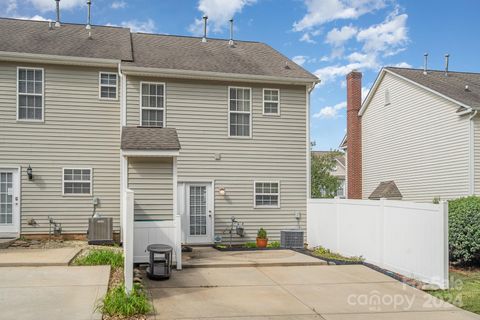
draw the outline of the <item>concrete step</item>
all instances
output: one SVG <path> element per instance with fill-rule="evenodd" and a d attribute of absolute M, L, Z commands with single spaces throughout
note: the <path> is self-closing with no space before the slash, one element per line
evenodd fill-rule
<path fill-rule="evenodd" d="M 17 240 L 19 238 L 0 238 L 0 249 L 5 249 L 9 247 L 10 245 L 11 244 Z"/>

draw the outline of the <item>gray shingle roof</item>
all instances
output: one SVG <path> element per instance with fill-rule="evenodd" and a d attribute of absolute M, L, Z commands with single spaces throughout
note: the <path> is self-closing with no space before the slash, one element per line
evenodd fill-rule
<path fill-rule="evenodd" d="M 392 200 L 401 200 L 403 196 L 396 185 L 394 181 L 385 181 L 380 183 L 377 187 L 371 194 L 368 198 L 368 199 L 373 200 L 378 200 L 382 198 L 384 198 Z"/>
<path fill-rule="evenodd" d="M 121 144 L 121 150 L 177 150 L 181 149 L 176 129 L 172 128 L 163 128 L 141 127 L 122 127 Z"/>
<path fill-rule="evenodd" d="M 317 80 L 317 78 L 266 44 L 257 42 L 235 41 L 234 47 L 228 46 L 228 40 L 210 39 L 204 44 L 199 37 L 189 37 L 152 34 L 132 33 L 132 39 L 134 51 L 134 61 L 126 64 L 131 66 L 160 68 L 181 70 L 204 71 L 226 73 L 256 75 L 292 78 L 301 78 Z"/>
<path fill-rule="evenodd" d="M 410 69 L 404 68 L 386 67 L 386 69 L 428 88 L 457 101 L 467 106 L 474 108 L 480 108 L 480 73 L 456 72 L 449 71 L 446 77 L 444 71 L 440 71 L 428 70 L 425 76 L 422 69 Z M 468 90 L 464 90 L 466 85 L 468 85 Z"/>
<path fill-rule="evenodd" d="M 92 38 L 88 39 L 88 33 L 84 25 L 62 23 L 61 27 L 57 28 L 49 29 L 49 23 L 45 21 L 34 21 L 0 18 L 0 51 L 53 55 L 110 59 L 121 60 L 132 60 L 132 53 L 130 35 L 130 30 L 126 28 L 98 26 L 92 26 Z"/>

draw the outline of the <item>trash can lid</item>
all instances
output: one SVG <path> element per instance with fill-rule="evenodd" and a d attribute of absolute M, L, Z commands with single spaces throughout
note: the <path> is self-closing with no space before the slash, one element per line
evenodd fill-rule
<path fill-rule="evenodd" d="M 170 252 L 174 249 L 171 246 L 163 244 L 152 244 L 147 246 L 147 251 L 157 253 L 163 253 Z"/>

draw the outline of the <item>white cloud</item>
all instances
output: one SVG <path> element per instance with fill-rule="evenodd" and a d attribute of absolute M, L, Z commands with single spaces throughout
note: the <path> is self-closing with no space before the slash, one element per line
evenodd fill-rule
<path fill-rule="evenodd" d="M 326 38 L 326 43 L 330 44 L 336 47 L 343 45 L 344 43 L 353 37 L 357 34 L 357 28 L 352 26 L 345 26 L 340 29 L 335 28 L 328 32 Z"/>
<path fill-rule="evenodd" d="M 42 12 L 53 11 L 57 10 L 56 9 L 56 5 L 55 1 L 51 0 L 28 0 L 34 7 Z M 86 6 L 86 1 L 82 0 L 64 0 L 60 1 L 60 9 L 62 10 L 64 9 L 69 10 L 79 6 Z"/>
<path fill-rule="evenodd" d="M 306 62 L 308 57 L 307 56 L 299 55 L 298 56 L 294 56 L 292 59 L 292 61 L 301 66 Z"/>
<path fill-rule="evenodd" d="M 198 10 L 208 17 L 209 26 L 212 26 L 211 29 L 214 33 L 219 33 L 223 31 L 225 27 L 227 27 L 231 18 L 234 18 L 235 14 L 240 13 L 245 6 L 254 4 L 257 0 L 199 0 L 198 5 Z M 203 35 L 203 19 L 197 19 L 189 26 L 189 30 L 192 34 L 199 35 Z"/>
<path fill-rule="evenodd" d="M 133 32 L 150 33 L 154 33 L 156 29 L 155 22 L 151 19 L 147 19 L 146 21 L 132 20 L 121 22 L 120 26 L 130 28 Z M 112 25 L 114 24 L 110 24 L 108 25 Z"/>
<path fill-rule="evenodd" d="M 293 27 L 294 31 L 304 31 L 331 21 L 342 19 L 355 19 L 365 14 L 379 9 L 385 7 L 385 0 L 304 0 L 307 9 L 307 13 L 301 20 L 294 23 Z"/>
<path fill-rule="evenodd" d="M 16 15 L 12 17 L 16 19 L 30 20 L 41 21 L 51 21 L 51 19 L 48 19 L 44 17 L 39 15 L 29 16 L 18 16 Z"/>
<path fill-rule="evenodd" d="M 114 1 L 113 3 L 112 1 L 111 8 L 114 9 L 122 9 L 127 7 L 127 3 L 124 1 Z"/>
<path fill-rule="evenodd" d="M 406 62 L 402 62 L 398 63 L 391 65 L 392 67 L 405 68 L 412 68 L 412 65 Z"/>
<path fill-rule="evenodd" d="M 305 33 L 305 35 L 304 33 L 300 39 L 301 42 L 305 42 L 309 43 L 314 44 L 317 42 L 315 41 L 311 38 L 311 37 L 309 33 Z"/>
<path fill-rule="evenodd" d="M 362 102 L 363 102 L 369 93 L 370 91 L 371 86 L 367 86 L 369 87 L 362 87 L 361 92 L 362 98 Z"/>
<path fill-rule="evenodd" d="M 388 55 L 392 55 L 393 50 L 398 48 L 408 43 L 408 39 L 406 23 L 408 17 L 407 14 L 398 14 L 398 9 L 397 9 L 389 15 L 384 22 L 381 23 L 359 31 L 356 37 L 358 41 L 363 43 L 363 50 L 367 52 L 384 52 Z"/>
<path fill-rule="evenodd" d="M 328 106 L 324 107 L 318 112 L 313 115 L 313 118 L 329 119 L 336 118 L 339 116 L 339 112 L 344 109 L 346 108 L 347 104 L 345 101 L 332 106 Z"/>

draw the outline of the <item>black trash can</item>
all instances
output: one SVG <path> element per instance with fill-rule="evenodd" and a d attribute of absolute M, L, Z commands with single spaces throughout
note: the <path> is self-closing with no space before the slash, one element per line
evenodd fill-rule
<path fill-rule="evenodd" d="M 165 280 L 170 278 L 172 266 L 172 257 L 173 249 L 171 246 L 162 244 L 152 244 L 147 246 L 147 250 L 149 253 L 149 265 L 147 268 L 147 275 L 150 279 L 155 280 Z"/>

